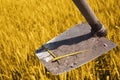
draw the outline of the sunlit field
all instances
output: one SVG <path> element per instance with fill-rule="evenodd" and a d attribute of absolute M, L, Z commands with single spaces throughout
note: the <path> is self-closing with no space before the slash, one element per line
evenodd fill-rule
<path fill-rule="evenodd" d="M 108 32 L 107 38 L 111 40 L 117 44 L 117 47 L 107 53 L 96 59 L 78 68 L 73 70 L 57 76 L 53 75 L 45 69 L 43 65 L 38 59 L 35 55 L 35 51 L 43 44 L 44 44 L 51 39 L 56 36 L 73 26 L 77 24 L 82 22 L 86 22 L 84 18 L 79 11 L 72 1 L 73 0 L 0 0 L 0 80 L 120 80 L 120 0 L 87 0 L 91 6 L 93 10 L 99 19 L 105 26 L 107 28 Z"/>

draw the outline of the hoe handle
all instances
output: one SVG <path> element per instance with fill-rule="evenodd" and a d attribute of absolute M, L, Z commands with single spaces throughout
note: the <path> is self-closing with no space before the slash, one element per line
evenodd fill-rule
<path fill-rule="evenodd" d="M 102 23 L 100 23 L 98 19 L 94 13 L 89 5 L 86 0 L 73 0 L 73 1 L 76 5 L 80 11 L 87 21 L 91 27 L 93 33 L 94 32 L 95 33 L 100 30 L 104 28 L 104 25 L 103 27 Z M 105 36 L 107 34 L 105 29 L 104 29 L 102 35 L 104 32 Z M 102 36 L 104 36 L 103 34 Z M 101 36 L 101 33 L 100 34 Z"/>

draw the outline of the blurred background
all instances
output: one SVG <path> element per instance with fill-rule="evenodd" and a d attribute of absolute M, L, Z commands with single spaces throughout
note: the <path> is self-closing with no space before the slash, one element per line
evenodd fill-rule
<path fill-rule="evenodd" d="M 117 44 L 116 48 L 112 50 L 98 58 L 78 68 L 69 72 L 59 75 L 56 76 L 47 71 L 42 64 L 35 55 L 35 51 L 43 44 L 44 44 L 51 39 L 56 36 L 68 29 L 76 24 L 83 22 L 86 22 L 82 15 L 74 4 L 72 0 L 0 0 L 0 80 L 120 80 L 120 0 L 87 0 L 100 21 L 104 24 L 108 31 L 108 33 L 107 38 L 111 40 Z"/>

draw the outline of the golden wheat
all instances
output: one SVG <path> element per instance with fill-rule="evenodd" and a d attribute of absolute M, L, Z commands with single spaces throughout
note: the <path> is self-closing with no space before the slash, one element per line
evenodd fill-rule
<path fill-rule="evenodd" d="M 56 76 L 53 75 L 46 70 L 42 64 L 35 55 L 35 50 L 37 50 L 41 45 L 45 43 L 49 40 L 58 35 L 64 31 L 72 26 L 85 20 L 71 0 L 0 0 L 0 80 L 53 80 L 120 80 L 120 41 L 120 36 L 119 38 L 120 32 L 120 0 L 88 0 L 89 3 L 100 20 L 105 26 L 108 30 L 108 38 L 113 41 L 118 45 L 118 47 L 102 56 L 86 64 L 81 67 L 66 73 Z"/>

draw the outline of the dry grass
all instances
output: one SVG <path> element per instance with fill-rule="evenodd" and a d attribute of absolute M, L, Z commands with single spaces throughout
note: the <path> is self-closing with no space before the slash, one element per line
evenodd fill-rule
<path fill-rule="evenodd" d="M 89 0 L 89 2 L 98 17 L 106 27 L 108 29 L 109 33 L 107 37 L 116 43 L 118 46 L 117 48 L 96 59 L 81 67 L 66 73 L 56 76 L 51 75 L 51 73 L 47 72 L 43 65 L 40 62 L 35 55 L 34 51 L 40 47 L 40 46 L 46 42 L 59 34 L 72 26 L 83 21 L 85 21 L 81 14 L 80 14 L 78 10 L 73 3 L 72 0 L 20 0 L 0 0 L 0 80 L 32 80 L 120 80 L 120 36 L 120 4 L 120 0 Z"/>

